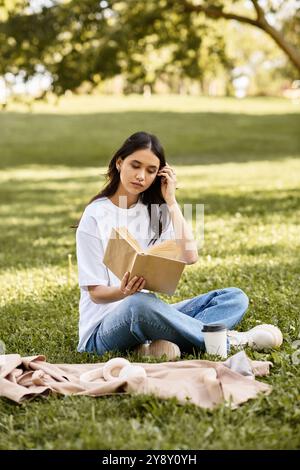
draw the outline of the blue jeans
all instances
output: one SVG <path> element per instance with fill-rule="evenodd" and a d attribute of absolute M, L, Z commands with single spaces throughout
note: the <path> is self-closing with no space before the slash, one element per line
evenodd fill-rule
<path fill-rule="evenodd" d="M 147 293 L 139 292 L 127 297 L 115 311 L 107 315 L 95 329 L 86 345 L 86 351 L 101 355 L 108 351 L 124 351 L 129 350 L 149 340 L 164 339 L 177 344 L 182 352 L 191 352 L 195 350 L 205 350 L 203 335 L 201 331 L 204 324 L 224 323 L 227 329 L 231 329 L 240 322 L 248 307 L 248 296 L 240 289 L 232 287 L 212 291 L 173 304 L 169 304 L 158 298 L 155 293 Z"/>

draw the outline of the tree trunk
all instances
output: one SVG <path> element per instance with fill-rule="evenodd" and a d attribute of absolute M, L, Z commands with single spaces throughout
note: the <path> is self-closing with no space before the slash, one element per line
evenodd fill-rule
<path fill-rule="evenodd" d="M 263 21 L 259 24 L 259 28 L 271 37 L 276 43 L 286 54 L 293 63 L 300 72 L 300 52 L 290 44 L 286 40 L 281 32 L 272 27 L 267 21 Z"/>
<path fill-rule="evenodd" d="M 185 0 L 181 0 L 184 6 L 185 11 L 190 12 L 199 12 L 203 13 L 208 17 L 212 19 L 221 19 L 234 20 L 242 23 L 249 24 L 260 29 L 270 36 L 289 58 L 299 72 L 300 70 L 300 52 L 285 39 L 282 33 L 268 23 L 265 16 L 266 14 L 257 0 L 251 0 L 257 14 L 257 18 L 251 18 L 230 12 L 225 12 L 222 6 L 216 6 L 210 5 L 206 6 L 202 5 L 194 5 Z"/>

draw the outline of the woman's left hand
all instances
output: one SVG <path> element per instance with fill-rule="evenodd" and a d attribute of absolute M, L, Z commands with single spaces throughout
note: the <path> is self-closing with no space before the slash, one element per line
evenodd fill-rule
<path fill-rule="evenodd" d="M 164 200 L 165 198 L 166 203 L 171 203 L 175 201 L 176 201 L 175 191 L 176 189 L 177 183 L 175 170 L 168 165 L 166 162 L 166 166 L 162 167 L 157 174 L 157 176 L 162 176 L 161 181 L 161 190 Z"/>

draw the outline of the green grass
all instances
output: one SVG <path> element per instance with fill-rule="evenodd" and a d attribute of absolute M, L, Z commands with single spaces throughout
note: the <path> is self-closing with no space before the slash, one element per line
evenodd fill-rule
<path fill-rule="evenodd" d="M 243 288 L 250 298 L 250 306 L 240 328 L 244 330 L 261 322 L 270 322 L 279 326 L 285 335 L 281 350 L 262 353 L 246 350 L 251 358 L 273 361 L 271 375 L 260 379 L 274 386 L 271 395 L 250 401 L 234 411 L 223 405 L 211 412 L 192 405 L 181 406 L 176 400 L 161 400 L 153 396 L 68 397 L 54 396 L 42 397 L 17 405 L 5 399 L 0 399 L 0 449 L 295 449 L 300 447 L 299 365 L 292 364 L 293 344 L 300 332 L 299 299 L 300 264 L 299 259 L 300 176 L 299 111 L 286 100 L 255 99 L 251 100 L 214 99 L 210 100 L 173 96 L 148 101 L 141 97 L 113 98 L 85 97 L 62 101 L 59 107 L 39 105 L 30 113 L 14 108 L 0 115 L 0 196 L 1 200 L 0 265 L 0 339 L 6 344 L 6 352 L 24 355 L 45 354 L 49 362 L 98 362 L 97 356 L 76 353 L 79 292 L 75 253 L 75 233 L 68 226 L 76 221 L 87 202 L 102 186 L 104 173 L 112 153 L 131 132 L 144 129 L 157 134 L 166 148 L 168 163 L 176 168 L 179 182 L 178 201 L 182 204 L 205 204 L 205 239 L 198 263 L 187 267 L 173 298 L 160 295 L 163 300 L 174 302 L 220 287 L 235 286 Z M 72 254 L 73 269 L 68 269 L 68 253 Z M 108 353 L 101 361 L 113 357 Z"/>
<path fill-rule="evenodd" d="M 40 105 L 35 105 L 32 113 L 20 113 L 12 105 L 4 117 L 5 121 L 1 125 L 1 155 L 0 168 L 32 164 L 65 165 L 75 167 L 98 166 L 106 163 L 112 154 L 131 133 L 142 129 L 157 134 L 166 148 L 167 155 L 173 164 L 208 164 L 230 162 L 241 162 L 265 160 L 270 161 L 299 157 L 299 115 L 297 106 L 282 99 L 263 99 L 255 98 L 243 100 L 225 99 L 197 99 L 193 97 L 154 97 L 150 100 L 138 96 L 97 98 L 91 97 L 80 97 L 75 100 L 62 100 L 59 107 Z"/>

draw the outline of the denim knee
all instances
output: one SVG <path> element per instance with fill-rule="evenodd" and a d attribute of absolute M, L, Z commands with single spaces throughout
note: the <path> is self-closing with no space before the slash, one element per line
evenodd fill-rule
<path fill-rule="evenodd" d="M 171 334 L 174 330 L 166 319 L 166 316 L 161 305 L 159 300 L 155 294 L 150 296 L 144 293 L 139 293 L 136 295 L 132 296 L 129 306 L 130 314 L 130 330 L 133 336 L 140 342 L 150 339 L 160 333 L 162 340 L 167 334 Z"/>
<path fill-rule="evenodd" d="M 155 311 L 154 304 L 157 300 L 156 294 L 150 296 L 146 293 L 137 292 L 129 298 L 128 305 L 129 309 L 131 312 L 131 321 L 137 321 L 144 318 L 150 319 L 152 311 Z"/>
<path fill-rule="evenodd" d="M 249 299 L 245 292 L 242 289 L 234 287 L 229 288 L 229 289 L 231 293 L 240 310 L 244 313 L 245 313 L 249 305 Z"/>
<path fill-rule="evenodd" d="M 157 298 L 155 294 L 150 295 L 147 293 L 140 292 L 136 292 L 134 295 L 127 297 L 126 302 L 128 303 L 128 307 L 132 307 L 133 306 L 141 310 L 146 308 L 148 304 L 153 302 L 153 298 Z"/>

